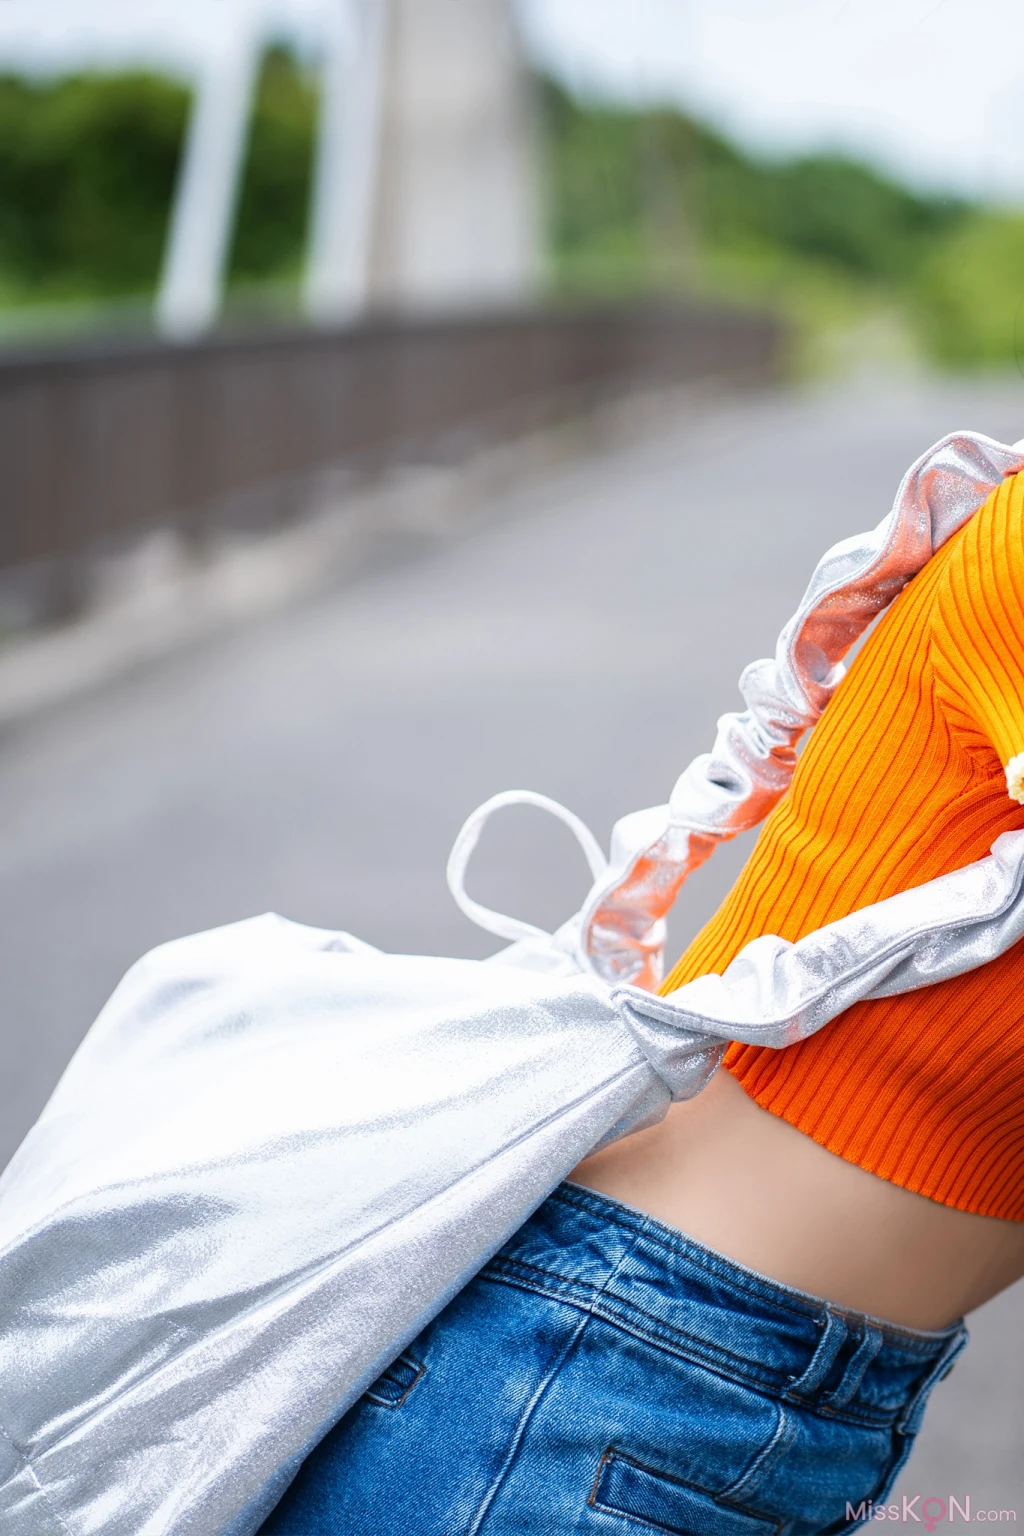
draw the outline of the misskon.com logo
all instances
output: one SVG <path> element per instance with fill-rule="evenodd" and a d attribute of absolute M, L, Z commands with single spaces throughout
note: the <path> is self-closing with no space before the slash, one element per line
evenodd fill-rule
<path fill-rule="evenodd" d="M 1016 1522 L 1017 1512 L 1011 1509 L 992 1509 L 976 1504 L 972 1506 L 971 1496 L 966 1495 L 961 1499 L 952 1494 L 944 1497 L 918 1495 L 911 1497 L 903 1494 L 901 1503 L 875 1503 L 870 1500 L 862 1500 L 858 1505 L 846 1502 L 846 1519 L 862 1521 L 895 1521 L 903 1523 L 919 1523 L 930 1533 L 942 1523 L 957 1521 L 968 1523 Z"/>

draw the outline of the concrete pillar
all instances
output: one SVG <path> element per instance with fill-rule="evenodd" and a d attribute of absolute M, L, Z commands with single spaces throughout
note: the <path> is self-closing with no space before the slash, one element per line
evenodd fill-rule
<path fill-rule="evenodd" d="M 510 0 L 389 0 L 385 79 L 368 300 L 377 309 L 426 312 L 504 305 L 526 300 L 537 282 L 541 247 L 538 176 L 530 81 Z"/>

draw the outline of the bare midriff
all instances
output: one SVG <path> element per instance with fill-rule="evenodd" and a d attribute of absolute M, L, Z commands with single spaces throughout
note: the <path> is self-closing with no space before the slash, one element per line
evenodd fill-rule
<path fill-rule="evenodd" d="M 1024 944 L 1023 940 L 978 969 L 902 995 L 862 999 L 825 1027 L 782 1050 L 731 1044 L 721 1069 L 698 1099 L 673 1107 L 662 1124 L 613 1145 L 579 1165 L 574 1180 L 649 1213 L 738 1262 L 787 1285 L 907 1327 L 938 1330 L 1024 1275 Z M 841 682 L 731 893 L 671 969 L 661 990 L 669 993 L 704 974 L 723 974 L 743 947 L 767 933 L 794 943 L 818 927 L 985 857 L 997 836 L 1024 827 L 1018 771 L 1024 760 L 1024 473 L 1006 479 L 891 604 Z"/>
<path fill-rule="evenodd" d="M 832 1153 L 786 1121 L 758 1106 L 731 1074 L 720 1070 L 697 1099 L 673 1106 L 662 1123 L 621 1140 L 586 1159 L 570 1176 L 571 1180 L 649 1214 L 721 1254 L 780 1283 L 906 1328 L 941 1330 L 1024 1275 L 1024 1223 L 954 1209 L 892 1183 Z"/>

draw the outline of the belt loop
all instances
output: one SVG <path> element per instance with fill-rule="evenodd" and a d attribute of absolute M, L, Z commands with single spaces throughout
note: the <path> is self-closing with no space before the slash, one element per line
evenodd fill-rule
<path fill-rule="evenodd" d="M 965 1347 L 969 1339 L 969 1332 L 962 1322 L 949 1340 L 937 1360 L 905 1407 L 895 1426 L 898 1432 L 906 1436 L 914 1436 L 920 1427 L 931 1390 L 950 1370 L 955 1360 Z"/>
<path fill-rule="evenodd" d="M 876 1328 L 866 1324 L 862 1339 L 849 1360 L 842 1377 L 836 1388 L 818 1403 L 821 1408 L 838 1409 L 848 1405 L 858 1391 L 864 1376 L 883 1344 L 882 1333 Z"/>
<path fill-rule="evenodd" d="M 848 1335 L 848 1329 L 845 1318 L 828 1308 L 825 1312 L 825 1327 L 817 1346 L 804 1372 L 788 1386 L 784 1395 L 786 1401 L 797 1401 L 805 1399 L 819 1388 L 827 1376 Z"/>

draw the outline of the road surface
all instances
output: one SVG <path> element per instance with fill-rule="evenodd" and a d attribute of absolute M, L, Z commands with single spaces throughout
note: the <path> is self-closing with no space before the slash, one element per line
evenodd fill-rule
<path fill-rule="evenodd" d="M 945 431 L 968 425 L 1009 441 L 1024 435 L 1024 384 L 905 384 L 696 402 L 642 430 L 610 435 L 591 452 L 506 488 L 473 527 L 429 553 L 381 566 L 347 587 L 207 641 L 0 733 L 0 958 L 5 985 L 1 1163 L 25 1132 L 95 1012 L 132 959 L 158 941 L 269 909 L 315 925 L 346 928 L 389 949 L 480 955 L 493 946 L 454 909 L 443 883 L 444 858 L 464 814 L 501 787 L 535 787 L 569 804 L 603 836 L 622 812 L 664 800 L 680 767 L 712 741 L 717 714 L 738 705 L 735 682 L 744 663 L 769 652 L 817 557 L 833 540 L 873 525 L 886 511 L 907 463 Z M 1017 1288 L 977 1315 L 974 1346 L 941 1389 L 901 1488 L 911 1496 L 971 1496 L 975 1509 L 1013 1509 L 1024 1522 L 1024 1289 Z M 472 890 L 485 901 L 552 926 L 575 909 L 586 880 L 569 835 L 534 812 L 514 811 L 484 839 Z M 723 895 L 745 851 L 734 845 L 695 876 L 674 917 L 675 950 Z"/>

